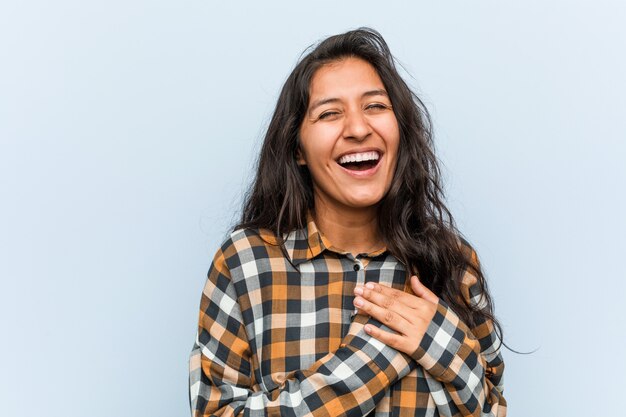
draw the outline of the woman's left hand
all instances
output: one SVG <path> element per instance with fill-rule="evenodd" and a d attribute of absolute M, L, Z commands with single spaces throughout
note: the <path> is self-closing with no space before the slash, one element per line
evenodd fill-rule
<path fill-rule="evenodd" d="M 415 295 L 375 283 L 367 283 L 363 286 L 357 286 L 354 290 L 355 297 L 354 305 L 359 309 L 359 313 L 365 313 L 392 329 L 397 333 L 388 332 L 370 324 L 365 326 L 365 331 L 370 335 L 396 350 L 412 355 L 416 352 L 426 331 L 436 312 L 439 298 L 421 283 L 416 276 L 411 276 L 411 287 Z"/>

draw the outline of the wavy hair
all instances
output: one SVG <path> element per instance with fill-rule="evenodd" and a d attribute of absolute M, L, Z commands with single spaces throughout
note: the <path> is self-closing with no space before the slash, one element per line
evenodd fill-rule
<path fill-rule="evenodd" d="M 404 265 L 408 272 L 419 275 L 421 282 L 451 306 L 466 324 L 474 326 L 489 320 L 493 322 L 501 338 L 502 330 L 493 313 L 493 306 L 484 275 L 470 246 L 457 229 L 452 216 L 445 204 L 438 162 L 434 149 L 431 118 L 424 104 L 405 82 L 397 71 L 394 59 L 385 41 L 379 33 L 369 28 L 362 28 L 326 38 L 315 46 L 299 61 L 284 84 L 268 127 L 257 163 L 256 177 L 245 198 L 241 221 L 235 228 L 260 228 L 272 230 L 280 241 L 285 233 L 305 227 L 307 211 L 314 205 L 312 180 L 308 168 L 297 164 L 296 155 L 299 148 L 299 130 L 309 104 L 309 88 L 312 77 L 319 68 L 329 63 L 350 57 L 360 58 L 372 65 L 383 82 L 399 125 L 400 137 L 396 168 L 390 189 L 378 206 L 378 223 L 379 231 L 389 251 Z M 461 294 L 462 273 L 469 268 L 476 277 L 483 296 L 480 303 L 469 303 Z"/>

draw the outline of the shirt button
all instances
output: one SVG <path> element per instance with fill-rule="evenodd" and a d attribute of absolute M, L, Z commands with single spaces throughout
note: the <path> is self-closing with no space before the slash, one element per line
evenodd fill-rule
<path fill-rule="evenodd" d="M 354 271 L 359 271 L 360 269 L 360 265 L 358 264 L 354 264 L 354 268 L 353 266 Z"/>

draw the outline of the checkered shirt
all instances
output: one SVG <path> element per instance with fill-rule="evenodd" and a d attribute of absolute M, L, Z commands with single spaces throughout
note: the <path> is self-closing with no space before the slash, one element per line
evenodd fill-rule
<path fill-rule="evenodd" d="M 352 303 L 354 285 L 374 282 L 411 292 L 406 271 L 401 263 L 385 249 L 356 256 L 337 249 L 323 236 L 309 215 L 307 227 L 290 233 L 285 240 L 285 253 L 280 249 L 273 234 L 265 230 L 240 229 L 232 233 L 215 255 L 201 299 L 198 331 L 190 359 L 190 401 L 193 416 L 374 416 L 506 416 L 506 402 L 502 395 L 502 375 L 504 367 L 493 325 L 488 321 L 469 329 L 442 300 L 418 350 L 410 356 L 390 348 L 363 331 L 364 324 L 371 323 L 390 331 L 384 325 L 364 315 L 356 314 Z M 476 278 L 469 269 L 464 271 L 462 295 L 473 303 L 481 304 Z M 478 260 L 474 251 L 468 247 L 476 264 Z"/>

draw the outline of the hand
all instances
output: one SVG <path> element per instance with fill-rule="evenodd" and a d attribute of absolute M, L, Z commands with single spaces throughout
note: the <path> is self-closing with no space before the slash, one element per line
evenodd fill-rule
<path fill-rule="evenodd" d="M 416 276 L 412 276 L 410 282 L 414 295 L 375 283 L 368 282 L 363 286 L 357 286 L 354 290 L 355 297 L 354 305 L 359 309 L 359 313 L 365 313 L 384 324 L 397 333 L 388 332 L 370 324 L 365 326 L 365 331 L 369 334 L 392 348 L 410 355 L 416 352 L 427 329 L 436 312 L 439 299 L 436 295 L 423 285 Z"/>

